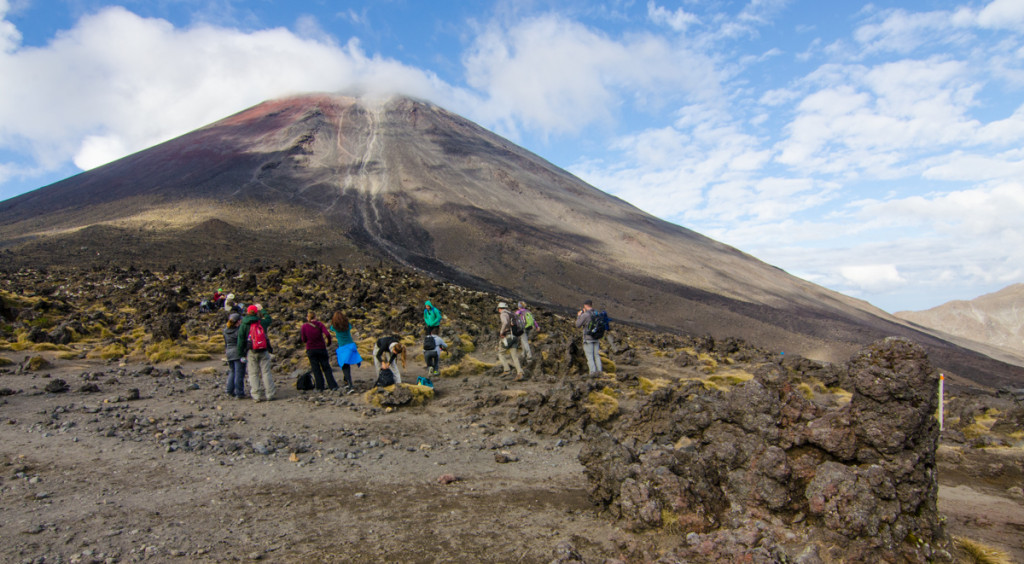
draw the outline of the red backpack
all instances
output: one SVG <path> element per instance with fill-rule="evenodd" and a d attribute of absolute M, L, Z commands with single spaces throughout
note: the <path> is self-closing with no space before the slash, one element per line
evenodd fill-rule
<path fill-rule="evenodd" d="M 262 351 L 268 349 L 268 340 L 264 329 L 259 321 L 254 321 L 250 324 L 248 337 L 250 345 L 250 349 L 254 351 Z"/>

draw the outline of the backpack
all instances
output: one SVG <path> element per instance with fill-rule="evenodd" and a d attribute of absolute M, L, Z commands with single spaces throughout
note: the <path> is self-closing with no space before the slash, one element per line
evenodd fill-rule
<path fill-rule="evenodd" d="M 524 320 L 518 315 L 511 311 L 509 312 L 510 318 L 510 323 L 509 323 L 512 336 L 520 337 L 525 331 L 525 327 Z"/>
<path fill-rule="evenodd" d="M 297 390 L 302 390 L 302 391 L 314 389 L 314 380 L 312 374 L 309 372 L 305 372 L 297 377 L 295 385 Z"/>
<path fill-rule="evenodd" d="M 523 321 L 525 326 L 525 330 L 531 331 L 535 328 L 536 324 L 535 319 L 533 315 L 529 310 L 525 310 L 523 314 Z"/>
<path fill-rule="evenodd" d="M 436 341 L 432 335 L 428 335 L 424 337 L 423 346 L 423 351 L 432 351 L 436 349 L 437 345 Z"/>
<path fill-rule="evenodd" d="M 382 388 L 394 385 L 395 383 L 395 377 L 393 371 L 389 368 L 380 370 L 375 386 Z"/>
<path fill-rule="evenodd" d="M 417 384 L 431 388 L 434 388 L 434 385 L 432 381 L 429 377 L 420 376 L 418 379 Z"/>
<path fill-rule="evenodd" d="M 599 339 L 603 337 L 605 333 L 609 328 L 609 322 L 607 314 L 605 311 L 598 312 L 594 311 L 592 314 L 587 330 L 587 335 L 594 339 Z"/>
<path fill-rule="evenodd" d="M 268 341 L 266 333 L 264 329 L 259 321 L 255 321 L 250 324 L 249 329 L 248 339 L 250 343 L 250 349 L 254 351 L 263 351 L 268 349 Z"/>

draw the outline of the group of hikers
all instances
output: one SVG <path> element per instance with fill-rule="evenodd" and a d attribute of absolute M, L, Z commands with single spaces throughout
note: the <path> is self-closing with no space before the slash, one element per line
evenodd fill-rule
<path fill-rule="evenodd" d="M 240 399 L 246 398 L 245 383 L 248 378 L 250 396 L 257 402 L 271 401 L 277 392 L 271 368 L 272 347 L 267 330 L 274 321 L 258 302 L 245 308 L 235 302 L 232 294 L 224 295 L 219 288 L 213 301 L 230 314 L 223 332 L 228 369 L 226 393 Z M 334 391 L 346 394 L 355 392 L 351 371 L 352 366 L 361 366 L 363 359 L 352 336 L 352 324 L 341 310 L 333 312 L 328 326 L 319 321 L 315 312 L 309 311 L 299 332 L 310 366 L 308 385 L 298 388 Z M 524 302 L 518 302 L 514 311 L 503 301 L 497 304 L 499 323 L 497 355 L 505 375 L 511 375 L 510 362 L 515 371 L 515 381 L 523 381 L 526 375 L 520 361 L 520 349 L 527 363 L 534 359 L 529 337 L 541 328 Z M 374 386 L 381 387 L 402 383 L 402 371 L 407 369 L 406 355 L 408 347 L 398 335 L 379 337 L 374 343 L 372 358 L 377 376 Z M 443 312 L 429 301 L 424 301 L 424 329 L 423 352 L 427 375 L 418 378 L 417 383 L 433 387 L 432 378 L 440 375 L 440 355 L 448 350 L 448 344 L 440 334 Z M 583 330 L 583 349 L 591 375 L 602 371 L 599 342 L 608 326 L 607 316 L 594 310 L 591 300 L 586 300 L 577 315 L 575 326 Z M 333 339 L 336 344 L 335 357 L 343 375 L 343 388 L 335 380 L 328 351 Z"/>

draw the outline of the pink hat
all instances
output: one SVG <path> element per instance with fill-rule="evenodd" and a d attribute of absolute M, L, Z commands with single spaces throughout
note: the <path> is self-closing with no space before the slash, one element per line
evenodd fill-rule
<path fill-rule="evenodd" d="M 259 310 L 257 306 L 255 305 L 249 305 L 247 309 L 247 314 L 251 315 L 255 315 L 257 314 Z"/>

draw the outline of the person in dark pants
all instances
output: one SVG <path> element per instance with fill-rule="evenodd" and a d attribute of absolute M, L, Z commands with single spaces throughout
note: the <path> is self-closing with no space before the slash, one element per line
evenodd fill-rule
<path fill-rule="evenodd" d="M 328 390 L 338 390 L 338 385 L 334 378 L 327 349 L 331 339 L 330 333 L 325 325 L 317 320 L 315 313 L 311 311 L 307 313 L 307 321 L 301 328 L 301 339 L 305 346 L 307 356 L 309 360 L 314 379 L 314 386 L 316 390 L 321 391 L 325 390 L 325 378 Z"/>
<path fill-rule="evenodd" d="M 225 353 L 229 368 L 226 389 L 227 394 L 240 399 L 245 398 L 245 386 L 246 368 L 241 360 L 242 356 L 237 351 L 237 338 L 241 316 L 233 312 L 229 317 L 227 325 L 223 331 L 225 342 Z"/>
<path fill-rule="evenodd" d="M 355 393 L 351 372 L 351 365 L 361 366 L 362 359 L 352 335 L 352 325 L 343 312 L 334 311 L 329 329 L 334 335 L 338 345 L 336 351 L 337 361 L 342 371 L 346 387 L 345 394 Z"/>

